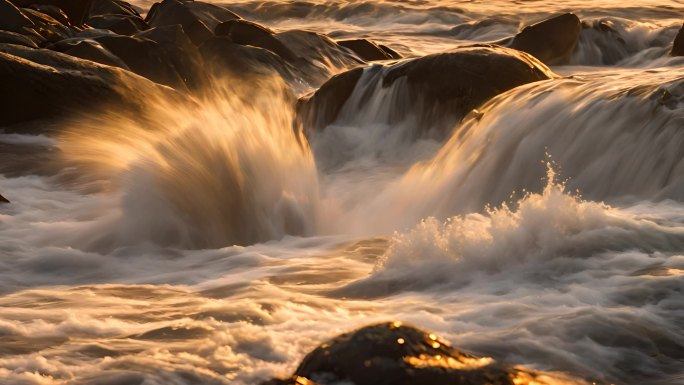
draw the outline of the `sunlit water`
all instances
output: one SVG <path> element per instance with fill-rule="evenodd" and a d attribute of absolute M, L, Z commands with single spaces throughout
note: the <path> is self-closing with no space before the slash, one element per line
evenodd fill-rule
<path fill-rule="evenodd" d="M 568 374 L 579 381 L 624 384 L 681 384 L 684 380 L 684 144 L 684 59 L 666 56 L 684 10 L 680 2 L 573 1 L 555 5 L 538 2 L 433 2 L 231 3 L 231 10 L 277 28 L 307 27 L 339 37 L 370 36 L 411 56 L 440 51 L 467 41 L 491 41 L 512 35 L 522 24 L 572 9 L 586 21 L 609 17 L 625 39 L 625 45 L 608 55 L 598 37 L 584 32 L 570 66 L 552 68 L 567 77 L 519 87 L 491 101 L 454 128 L 444 141 L 428 136 L 416 139 L 415 132 L 427 131 L 411 110 L 400 123 L 392 119 L 392 95 L 402 93 L 401 86 L 375 91 L 367 106 L 347 105 L 337 123 L 308 142 L 293 131 L 292 96 L 280 81 L 267 80 L 257 86 L 217 80 L 215 89 L 195 101 L 171 101 L 151 93 L 145 119 L 112 113 L 72 119 L 54 136 L 0 135 L 3 146 L 17 146 L 35 172 L 8 172 L 0 178 L 0 192 L 13 202 L 0 208 L 0 384 L 78 384 L 137 385 L 258 384 L 261 380 L 290 374 L 304 355 L 326 338 L 375 321 L 402 320 L 434 331 L 457 347 L 504 362 Z M 450 29 L 465 22 L 475 25 L 455 32 Z"/>

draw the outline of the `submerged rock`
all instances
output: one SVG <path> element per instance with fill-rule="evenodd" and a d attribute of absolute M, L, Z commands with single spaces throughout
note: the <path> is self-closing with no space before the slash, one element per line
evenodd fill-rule
<path fill-rule="evenodd" d="M 261 385 L 307 385 L 315 383 L 326 385 L 345 383 L 361 385 L 497 385 L 548 384 L 548 377 L 544 378 L 535 372 L 500 364 L 488 357 L 478 357 L 454 348 L 435 335 L 398 322 L 390 322 L 364 327 L 353 332 L 343 334 L 319 346 L 304 358 L 291 379 L 285 380 L 272 380 Z"/>
<path fill-rule="evenodd" d="M 515 36 L 509 47 L 529 53 L 544 63 L 548 65 L 564 64 L 568 63 L 579 38 L 582 27 L 580 20 L 575 14 L 567 13 L 528 26 Z"/>
<path fill-rule="evenodd" d="M 366 61 L 376 61 L 383 60 L 400 59 L 401 57 L 397 52 L 392 50 L 385 46 L 378 45 L 373 42 L 366 39 L 355 39 L 351 40 L 347 40 L 337 41 L 338 44 L 351 50 L 357 54 L 361 58 Z"/>
<path fill-rule="evenodd" d="M 378 83 L 383 90 L 395 85 L 401 89 L 394 90 L 398 93 L 387 102 L 402 104 L 392 107 L 397 120 L 410 113 L 423 115 L 424 119 L 439 118 L 446 115 L 459 120 L 472 110 L 498 94 L 527 83 L 549 79 L 555 76 L 546 66 L 530 55 L 519 51 L 494 45 L 480 44 L 461 47 L 446 52 L 409 60 L 388 66 L 375 66 L 365 71 L 371 71 L 367 77 L 362 77 L 358 69 L 352 72 L 334 77 L 312 95 L 300 99 L 299 118 L 305 133 L 323 129 L 338 118 L 339 113 L 356 88 L 362 86 L 371 92 L 376 92 Z M 360 104 L 367 102 L 372 95 L 365 93 L 356 101 Z M 358 84 L 361 78 L 366 79 L 366 84 Z"/>
<path fill-rule="evenodd" d="M 677 34 L 673 43 L 673 46 L 670 53 L 673 56 L 684 56 L 684 25 L 683 23 L 682 27 Z"/>

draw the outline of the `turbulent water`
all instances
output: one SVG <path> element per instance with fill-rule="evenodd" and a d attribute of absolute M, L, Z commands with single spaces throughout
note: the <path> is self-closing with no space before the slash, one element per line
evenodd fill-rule
<path fill-rule="evenodd" d="M 339 37 L 371 37 L 411 57 L 441 51 L 468 41 L 494 41 L 514 34 L 521 26 L 565 10 L 577 13 L 585 22 L 610 21 L 624 41 L 618 45 L 586 28 L 568 66 L 552 67 L 561 78 L 525 85 L 500 95 L 453 126 L 446 138 L 414 133 L 427 131 L 414 110 L 404 111 L 398 121 L 395 108 L 402 85 L 375 89 L 363 80 L 331 128 L 308 141 L 293 130 L 292 95 L 283 82 L 269 79 L 258 85 L 225 81 L 192 102 L 167 100 L 161 95 L 150 95 L 145 119 L 112 113 L 71 119 L 56 135 L 31 136 L 0 132 L 1 148 L 21 148 L 18 164 L 34 172 L 12 172 L 12 154 L 5 156 L 0 191 L 13 202 L 0 208 L 0 384 L 253 385 L 274 376 L 289 376 L 304 355 L 325 339 L 374 321 L 401 320 L 435 331 L 455 346 L 503 362 L 566 374 L 578 380 L 606 384 L 684 384 L 684 59 L 667 56 L 684 11 L 680 1 L 571 1 L 556 5 L 538 1 L 429 1 L 234 2 L 226 6 L 247 18 L 278 28 L 308 28 Z M 133 3 L 146 10 L 151 2 Z"/>

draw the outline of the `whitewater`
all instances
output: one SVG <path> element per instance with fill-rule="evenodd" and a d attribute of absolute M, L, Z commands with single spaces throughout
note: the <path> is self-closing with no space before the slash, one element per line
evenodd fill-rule
<path fill-rule="evenodd" d="M 460 348 L 483 357 L 561 375 L 549 384 L 675 385 L 684 383 L 684 58 L 667 55 L 681 23 L 684 7 L 680 1 L 570 1 L 555 5 L 537 1 L 238 1 L 224 5 L 242 16 L 277 29 L 306 28 L 341 38 L 371 37 L 411 58 L 439 52 L 467 43 L 496 41 L 515 34 L 522 26 L 564 12 L 575 12 L 585 23 L 609 23 L 621 40 L 585 28 L 568 64 L 550 67 L 558 77 L 521 86 L 499 95 L 458 120 L 427 121 L 421 114 L 428 106 L 406 103 L 406 84 L 382 87 L 376 77 L 382 67 L 369 65 L 336 120 L 309 138 L 296 128 L 295 98 L 315 89 L 271 78 L 249 83 L 236 78 L 216 79 L 212 88 L 188 101 L 153 92 L 146 96 L 144 119 L 112 111 L 70 118 L 55 134 L 28 135 L 0 130 L 0 192 L 12 202 L 0 209 L 0 385 L 256 385 L 269 378 L 289 376 L 304 356 L 324 340 L 371 323 L 396 320 L 428 329 Z M 132 2 L 146 10 L 152 1 Z M 329 64 L 331 74 L 345 70 Z"/>

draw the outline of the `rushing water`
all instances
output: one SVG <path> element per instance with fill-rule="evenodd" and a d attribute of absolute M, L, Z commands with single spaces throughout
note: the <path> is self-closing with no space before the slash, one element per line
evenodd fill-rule
<path fill-rule="evenodd" d="M 684 378 L 684 59 L 666 55 L 684 10 L 680 1 L 573 1 L 555 5 L 537 1 L 452 2 L 426 1 L 235 2 L 227 6 L 244 16 L 278 28 L 305 27 L 343 37 L 369 36 L 412 56 L 441 51 L 466 41 L 490 41 L 513 35 L 521 25 L 569 9 L 590 23 L 607 17 L 625 42 L 618 46 L 586 29 L 569 65 L 552 69 L 565 77 L 522 86 L 497 97 L 453 127 L 447 138 L 415 132 L 430 132 L 415 110 L 396 112 L 403 85 L 374 89 L 371 82 L 361 82 L 333 126 L 308 142 L 293 130 L 292 94 L 282 82 L 267 79 L 257 86 L 227 81 L 192 101 L 172 101 L 151 93 L 145 119 L 111 113 L 72 119 L 55 135 L 34 136 L 0 133 L 1 149 L 20 148 L 3 157 L 0 191 L 13 202 L 0 208 L 0 384 L 92 384 L 141 385 L 256 384 L 267 378 L 289 375 L 303 356 L 324 339 L 374 321 L 399 320 L 433 330 L 460 348 L 501 361 L 564 373 L 574 378 L 604 384 L 682 384 Z M 359 93 L 372 95 L 360 102 Z"/>

